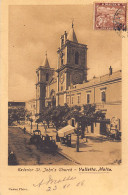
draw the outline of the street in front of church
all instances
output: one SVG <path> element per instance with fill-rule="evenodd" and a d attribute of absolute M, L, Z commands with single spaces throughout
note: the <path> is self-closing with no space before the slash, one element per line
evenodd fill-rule
<path fill-rule="evenodd" d="M 44 165 L 42 164 L 49 165 L 82 165 L 109 165 L 120 164 L 121 162 L 121 142 L 119 141 L 110 140 L 105 136 L 88 134 L 85 139 L 80 139 L 79 150 L 79 152 L 76 152 L 76 134 L 72 135 L 71 147 L 69 147 L 58 142 L 56 142 L 58 146 L 58 150 L 57 151 L 54 155 L 52 154 L 45 153 L 41 151 L 38 150 L 35 145 L 30 145 L 29 141 L 31 136 L 30 135 L 29 129 L 24 135 L 24 130 L 20 127 L 9 127 L 9 150 L 14 152 L 15 155 L 17 160 L 17 164 L 20 165 Z M 53 128 L 49 128 L 48 130 L 47 128 L 47 133 L 55 138 L 56 134 L 56 130 Z M 41 133 L 45 133 L 45 130 Z"/>
<path fill-rule="evenodd" d="M 24 131 L 21 128 L 17 127 L 9 127 L 9 134 L 8 138 L 9 146 L 9 154 L 13 153 L 13 157 L 15 154 L 15 160 L 14 158 L 10 158 L 11 155 L 9 155 L 9 160 L 8 164 L 11 165 L 44 165 L 42 164 L 49 165 L 72 165 L 74 164 L 75 166 L 76 163 L 70 160 L 69 160 L 62 155 L 58 153 L 54 154 L 55 155 L 51 154 L 45 153 L 41 151 L 37 150 L 36 146 L 34 145 L 30 145 L 30 134 L 26 132 L 24 135 Z"/>

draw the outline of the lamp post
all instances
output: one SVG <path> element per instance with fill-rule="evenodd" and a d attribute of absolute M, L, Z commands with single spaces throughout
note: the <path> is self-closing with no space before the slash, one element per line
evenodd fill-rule
<path fill-rule="evenodd" d="M 31 125 L 31 132 L 29 133 L 32 133 L 32 125 L 33 119 L 32 118 L 30 119 Z"/>
<path fill-rule="evenodd" d="M 79 152 L 79 141 L 80 131 L 79 124 L 80 123 L 76 122 L 76 125 L 75 125 L 77 137 L 76 142 L 76 152 Z"/>
<path fill-rule="evenodd" d="M 79 135 L 77 133 L 77 137 L 76 146 L 76 152 L 79 152 Z"/>

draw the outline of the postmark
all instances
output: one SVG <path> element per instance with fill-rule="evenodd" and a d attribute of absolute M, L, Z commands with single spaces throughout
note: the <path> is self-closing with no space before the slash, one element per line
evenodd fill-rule
<path fill-rule="evenodd" d="M 95 8 L 94 25 L 94 29 L 97 30 L 110 30 L 125 31 L 127 28 L 127 3 L 95 3 Z"/>

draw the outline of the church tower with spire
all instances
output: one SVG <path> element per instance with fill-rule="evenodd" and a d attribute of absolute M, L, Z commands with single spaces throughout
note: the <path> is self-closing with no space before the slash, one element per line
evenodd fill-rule
<path fill-rule="evenodd" d="M 50 82 L 52 78 L 54 73 L 54 69 L 50 67 L 47 56 L 47 52 L 46 52 L 44 61 L 42 65 L 38 67 L 38 69 L 36 71 L 37 78 L 36 87 L 36 113 L 40 114 L 42 110 L 45 106 L 45 102 L 46 90 L 46 85 Z"/>
<path fill-rule="evenodd" d="M 87 45 L 79 43 L 76 36 L 73 23 L 72 21 L 72 26 L 69 32 L 69 33 L 66 32 L 66 30 L 62 36 L 61 34 L 60 41 L 60 47 L 59 47 L 57 52 L 58 54 L 58 65 L 57 69 L 58 77 L 57 83 L 58 81 L 58 89 L 57 94 L 58 96 L 57 101 L 57 105 L 66 103 L 66 90 L 72 89 L 76 84 L 82 84 L 82 83 L 87 81 Z M 62 94 L 63 96 L 65 98 L 62 98 Z"/>

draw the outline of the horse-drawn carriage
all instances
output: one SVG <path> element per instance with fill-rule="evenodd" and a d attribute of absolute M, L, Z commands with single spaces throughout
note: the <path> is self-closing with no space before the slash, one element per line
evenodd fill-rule
<path fill-rule="evenodd" d="M 55 141 L 52 136 L 47 135 L 49 134 L 43 135 L 41 135 L 41 131 L 40 130 L 37 130 L 33 131 L 33 134 L 31 138 L 30 139 L 30 143 L 36 145 L 38 150 L 39 148 L 40 150 L 48 153 L 52 153 L 56 151 L 58 148 L 58 146 L 57 146 Z"/>
<path fill-rule="evenodd" d="M 41 131 L 39 130 L 35 130 L 34 129 L 33 134 L 30 139 L 30 143 L 33 144 L 37 145 L 38 144 L 42 141 L 41 136 Z"/>
<path fill-rule="evenodd" d="M 40 145 L 40 149 L 44 151 L 45 152 L 49 152 L 47 153 L 52 152 L 53 152 L 57 150 L 58 148 L 58 146 L 57 146 L 55 141 L 51 135 L 50 137 L 47 133 L 46 136 L 42 136 L 42 141 Z"/>

